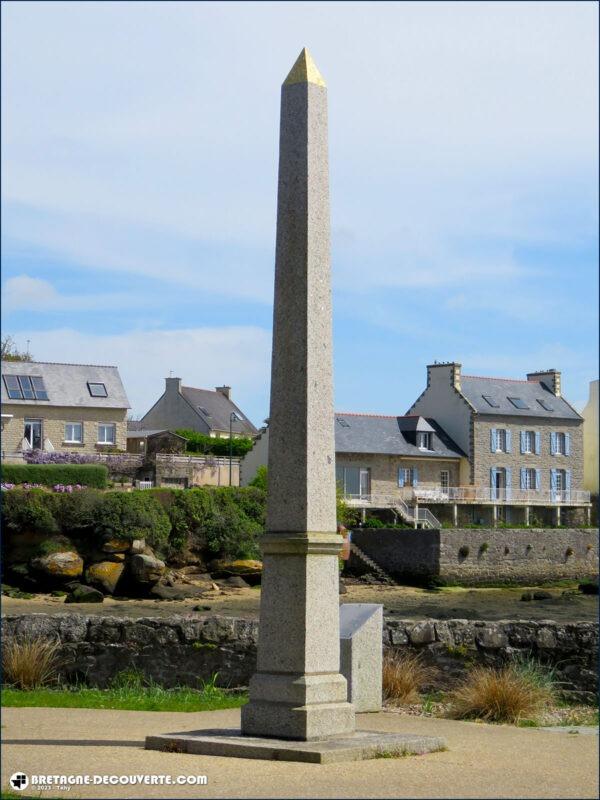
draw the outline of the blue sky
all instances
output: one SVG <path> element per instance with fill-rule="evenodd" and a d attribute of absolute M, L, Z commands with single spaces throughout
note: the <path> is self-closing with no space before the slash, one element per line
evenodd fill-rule
<path fill-rule="evenodd" d="M 349 411 L 404 413 L 424 387 L 427 362 L 458 359 L 465 373 L 523 378 L 526 372 L 554 367 L 563 370 L 563 392 L 577 407 L 586 404 L 589 381 L 597 377 L 598 213 L 598 5 L 592 2 L 444 3 L 9 3 L 2 3 L 2 247 L 3 329 L 41 360 L 118 364 L 136 416 L 144 413 L 160 394 L 170 370 L 191 386 L 233 385 L 233 397 L 256 424 L 268 416 L 280 85 L 303 46 L 308 46 L 328 84 L 329 104 L 336 408 Z"/>

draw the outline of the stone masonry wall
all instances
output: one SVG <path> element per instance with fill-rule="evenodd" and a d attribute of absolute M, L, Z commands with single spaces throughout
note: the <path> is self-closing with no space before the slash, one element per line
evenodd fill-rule
<path fill-rule="evenodd" d="M 84 453 L 101 453 L 107 448 L 97 444 L 98 438 L 98 423 L 116 423 L 116 441 L 114 446 L 120 450 L 126 451 L 127 435 L 126 409 L 102 408 L 70 408 L 47 406 L 21 406 L 6 404 L 2 412 L 14 414 L 13 418 L 4 424 L 2 434 L 2 450 L 9 455 L 21 451 L 21 444 L 24 434 L 24 419 L 42 419 L 42 439 L 50 439 L 56 451 Z M 83 444 L 64 444 L 65 424 L 67 423 L 83 422 Z"/>
<path fill-rule="evenodd" d="M 411 458 L 378 454 L 356 454 L 338 453 L 336 457 L 336 466 L 358 466 L 371 469 L 371 494 L 376 495 L 403 496 L 403 492 L 398 486 L 398 467 L 418 469 L 418 485 L 422 487 L 430 484 L 435 487 L 440 485 L 440 474 L 441 470 L 449 471 L 449 486 L 459 486 L 459 460 L 432 458 Z"/>
<path fill-rule="evenodd" d="M 572 470 L 571 485 L 572 490 L 579 490 L 583 488 L 583 427 L 580 420 L 548 420 L 547 424 L 540 425 L 538 419 L 504 416 L 495 418 L 486 415 L 485 417 L 475 417 L 473 427 L 473 465 L 474 486 L 490 487 L 490 469 L 496 467 L 507 467 L 512 469 L 512 488 L 516 490 L 520 488 L 520 468 L 537 468 L 541 470 L 540 492 L 550 492 L 550 469 L 568 469 Z M 491 431 L 492 427 L 512 430 L 512 444 L 511 453 L 491 452 Z M 530 453 L 520 454 L 520 430 L 531 430 L 540 432 L 540 454 Z M 550 454 L 550 432 L 562 432 L 570 434 L 570 456 Z"/>
<path fill-rule="evenodd" d="M 374 529 L 359 529 L 352 531 L 351 541 L 396 579 L 411 582 L 436 577 L 466 585 L 500 582 L 526 583 L 565 579 L 578 580 L 598 574 L 598 529 L 466 528 L 434 530 Z M 354 553 L 348 563 L 349 571 L 365 572 L 369 569 Z"/>
<path fill-rule="evenodd" d="M 3 642 L 37 636 L 61 641 L 62 676 L 69 681 L 82 681 L 104 688 L 122 669 L 138 669 L 165 687 L 183 685 L 195 687 L 218 672 L 217 683 L 225 688 L 246 686 L 255 670 L 259 622 L 235 618 L 181 616 L 131 619 L 70 614 L 32 614 L 2 617 Z M 556 670 L 558 680 L 564 682 L 563 688 L 575 692 L 596 693 L 597 680 L 598 624 L 587 622 L 561 624 L 551 621 L 468 621 L 463 619 L 411 621 L 385 618 L 383 632 L 383 647 L 399 651 L 408 648 L 422 652 L 426 661 L 437 668 L 431 683 L 432 688 L 449 688 L 475 664 L 497 666 L 522 656 L 532 657 Z"/>

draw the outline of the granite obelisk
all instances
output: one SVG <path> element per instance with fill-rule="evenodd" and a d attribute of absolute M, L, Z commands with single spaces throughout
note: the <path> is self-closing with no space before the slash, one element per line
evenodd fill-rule
<path fill-rule="evenodd" d="M 336 531 L 334 440 L 327 107 L 327 87 L 308 51 L 304 48 L 282 86 L 271 395 L 267 514 L 267 530 L 261 541 L 264 566 L 262 583 L 257 671 L 250 682 L 250 701 L 242 710 L 242 731 L 244 735 L 309 740 L 339 736 L 354 732 L 354 709 L 347 701 L 346 680 L 340 673 L 338 558 L 343 541 Z"/>

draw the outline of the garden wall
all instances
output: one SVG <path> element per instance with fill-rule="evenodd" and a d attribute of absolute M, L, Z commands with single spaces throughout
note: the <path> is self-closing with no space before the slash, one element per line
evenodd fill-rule
<path fill-rule="evenodd" d="M 500 582 L 527 584 L 564 579 L 580 580 L 598 575 L 598 529 L 468 528 L 435 530 L 381 529 L 359 529 L 352 531 L 351 538 L 353 543 L 397 580 L 407 582 L 425 581 L 436 578 L 465 585 Z M 347 567 L 350 572 L 361 574 L 369 571 L 369 567 L 353 553 Z"/>
<path fill-rule="evenodd" d="M 121 670 L 138 669 L 163 686 L 187 685 L 194 686 L 218 673 L 217 684 L 227 687 L 247 686 L 256 666 L 256 648 L 258 637 L 259 622 L 236 618 L 179 616 L 132 619 L 71 614 L 3 616 L 2 627 L 4 641 L 39 635 L 61 641 L 62 673 L 65 679 L 103 687 Z M 426 660 L 437 668 L 437 676 L 432 680 L 431 687 L 448 688 L 476 663 L 497 666 L 522 655 L 531 656 L 556 670 L 556 678 L 568 690 L 595 694 L 597 686 L 598 624 L 589 622 L 565 624 L 548 621 L 497 621 L 437 620 L 413 621 L 384 619 L 383 642 L 385 647 L 400 650 L 408 648 L 422 652 Z"/>

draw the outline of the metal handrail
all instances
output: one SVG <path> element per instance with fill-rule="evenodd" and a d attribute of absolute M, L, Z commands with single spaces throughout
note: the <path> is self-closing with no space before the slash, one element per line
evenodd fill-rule
<path fill-rule="evenodd" d="M 590 491 L 576 489 L 566 490 L 524 490 L 511 488 L 505 489 L 496 489 L 489 487 L 465 486 L 463 487 L 415 487 L 411 489 L 412 501 L 428 503 L 470 503 L 544 505 L 556 505 L 560 504 L 581 505 L 590 503 Z M 354 495 L 346 495 L 344 499 L 350 505 L 390 508 L 401 504 L 410 509 L 402 495 L 379 494 L 358 494 Z"/>

